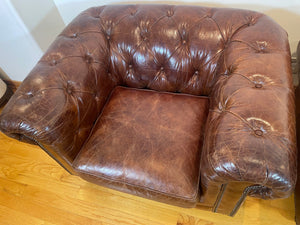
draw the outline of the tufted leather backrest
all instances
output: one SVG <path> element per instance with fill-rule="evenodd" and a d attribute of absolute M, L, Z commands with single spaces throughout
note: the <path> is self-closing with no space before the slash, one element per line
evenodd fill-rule
<path fill-rule="evenodd" d="M 73 22 L 69 26 L 67 30 L 73 30 L 79 42 L 93 32 L 98 39 L 99 44 L 98 48 L 92 50 L 95 60 L 106 60 L 101 63 L 107 66 L 106 71 L 112 79 L 125 86 L 137 88 L 147 88 L 160 91 L 179 92 L 197 95 L 209 95 L 213 85 L 220 74 L 217 73 L 223 58 L 226 49 L 231 43 L 244 40 L 234 40 L 235 35 L 250 29 L 262 15 L 251 11 L 228 9 L 218 9 L 198 7 L 163 5 L 159 6 L 155 5 L 126 5 L 122 6 L 108 6 L 92 8 L 84 12 Z M 259 50 L 264 43 L 255 43 L 248 43 L 253 47 L 253 51 Z M 107 56 L 99 59 L 99 54 Z M 73 35 L 66 32 L 67 36 Z"/>

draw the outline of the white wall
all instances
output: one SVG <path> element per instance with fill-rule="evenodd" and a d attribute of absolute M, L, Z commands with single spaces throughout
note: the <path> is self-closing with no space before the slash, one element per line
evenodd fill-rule
<path fill-rule="evenodd" d="M 46 51 L 50 43 L 56 38 L 57 34 L 61 32 L 65 25 L 56 7 L 55 3 L 51 0 L 10 0 L 10 1 L 16 10 L 18 14 L 36 41 L 43 51 Z"/>
<path fill-rule="evenodd" d="M 24 79 L 25 75 L 28 74 L 37 61 L 42 55 L 42 51 L 18 15 L 14 8 L 8 0 L 2 0 L 0 4 L 0 16 L 1 14 L 0 27 L 1 32 L 0 39 L 0 66 L 6 73 L 11 79 L 20 81 Z"/>
<path fill-rule="evenodd" d="M 201 0 L 153 1 L 136 1 L 114 0 L 0 0 L 0 13 L 1 17 L 0 24 L 1 33 L 0 38 L 0 66 L 5 72 L 9 76 L 14 80 L 22 81 L 31 69 L 61 30 L 67 24 L 77 15 L 82 11 L 90 7 L 108 4 L 145 3 L 151 3 L 186 4 L 219 7 L 228 7 L 249 9 L 262 12 L 270 16 L 282 26 L 286 29 L 289 34 L 289 39 L 292 53 L 296 51 L 297 44 L 300 39 L 300 0 L 210 0 L 209 2 Z"/>

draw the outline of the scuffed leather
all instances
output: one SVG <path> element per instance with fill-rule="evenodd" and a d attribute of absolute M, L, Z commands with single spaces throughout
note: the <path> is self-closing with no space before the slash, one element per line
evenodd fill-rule
<path fill-rule="evenodd" d="M 92 20 L 85 14 L 81 14 L 59 35 L 44 55 L 26 78 L 3 110 L 0 119 L 0 126 L 2 131 L 10 136 L 24 136 L 28 139 L 32 139 L 42 145 L 51 152 L 62 156 L 67 163 L 71 164 L 89 135 L 90 131 L 110 93 L 115 86 L 115 81 L 107 74 L 107 60 L 109 57 L 108 44 L 105 38 L 95 31 L 98 29 L 98 21 Z"/>
<path fill-rule="evenodd" d="M 294 202 L 295 200 L 295 215 L 296 225 L 299 225 L 300 223 L 300 175 L 299 170 L 300 172 L 300 159 L 298 156 L 297 163 L 297 172 L 298 170 L 297 177 L 297 181 L 295 187 Z M 298 82 L 298 85 L 295 90 L 295 94 L 296 110 L 296 121 L 297 139 L 297 146 L 299 150 L 300 144 L 300 86 Z M 297 57 L 296 68 L 296 76 L 297 74 L 299 80 L 300 76 L 300 42 L 298 42 L 297 50 L 296 52 L 297 54 L 296 59 Z"/>
<path fill-rule="evenodd" d="M 84 178 L 89 174 L 93 182 L 152 199 L 188 207 L 195 206 L 198 199 L 200 174 L 200 159 L 202 144 L 202 139 L 209 106 L 209 101 L 207 97 L 201 97 L 170 93 L 141 90 L 121 87 L 117 87 L 113 92 L 109 101 L 96 124 L 90 137 L 77 157 L 73 164 L 79 175 Z"/>
<path fill-rule="evenodd" d="M 270 198 L 287 197 L 293 192 L 296 179 L 296 159 L 295 132 L 294 95 L 292 81 L 290 51 L 286 33 L 268 17 L 264 16 L 253 17 L 254 24 L 240 29 L 230 36 L 231 44 L 225 49 L 217 71 L 219 77 L 214 86 L 211 95 L 211 105 L 205 135 L 205 141 L 201 161 L 201 178 L 204 191 L 211 185 L 223 183 L 242 181 L 260 185 L 263 187 L 252 192 L 249 195 L 266 199 Z"/>
<path fill-rule="evenodd" d="M 48 149 L 60 154 L 70 165 L 79 152 L 114 87 L 120 85 L 135 88 L 146 88 L 158 91 L 177 92 L 210 97 L 210 110 L 207 123 L 201 161 L 201 183 L 204 193 L 210 187 L 218 187 L 223 183 L 243 181 L 262 186 L 261 192 L 252 193 L 255 197 L 273 198 L 287 196 L 293 190 L 296 177 L 296 164 L 294 103 L 289 48 L 286 32 L 267 16 L 256 12 L 234 9 L 223 9 L 188 6 L 156 5 L 114 5 L 88 9 L 71 22 L 58 37 L 22 84 L 3 111 L 0 120 L 0 129 L 8 135 L 20 135 L 43 144 Z"/>

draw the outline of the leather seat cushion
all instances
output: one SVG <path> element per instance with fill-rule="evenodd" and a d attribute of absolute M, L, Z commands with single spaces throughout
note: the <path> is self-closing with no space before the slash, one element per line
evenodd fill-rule
<path fill-rule="evenodd" d="M 139 196 L 185 207 L 192 207 L 196 204 L 199 192 L 200 160 L 203 134 L 209 105 L 208 97 L 200 97 L 183 94 L 169 93 L 121 87 L 115 88 L 94 127 L 90 137 L 78 155 L 74 163 L 75 168 L 81 177 L 92 182 Z"/>

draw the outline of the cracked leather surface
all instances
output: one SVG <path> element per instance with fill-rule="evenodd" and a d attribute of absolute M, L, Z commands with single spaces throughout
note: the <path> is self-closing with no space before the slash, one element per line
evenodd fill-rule
<path fill-rule="evenodd" d="M 262 186 L 261 190 L 250 194 L 257 197 L 266 198 L 285 197 L 291 193 L 295 185 L 296 173 L 296 163 L 294 101 L 292 82 L 289 45 L 286 32 L 270 18 L 260 13 L 245 10 L 208 8 L 191 6 L 154 5 L 116 5 L 91 8 L 85 11 L 72 21 L 56 39 L 42 58 L 33 69 L 4 109 L 0 118 L 0 129 L 8 135 L 27 140 L 34 140 L 42 144 L 47 149 L 61 155 L 66 162 L 71 165 L 89 134 L 112 90 L 118 85 L 135 88 L 146 88 L 158 91 L 177 92 L 195 95 L 210 96 L 210 109 L 206 126 L 201 162 L 201 183 L 204 195 L 208 187 L 225 183 L 243 181 Z"/>
<path fill-rule="evenodd" d="M 95 126 L 89 139 L 75 160 L 74 165 L 80 176 L 84 178 L 88 175 L 93 182 L 148 198 L 189 207 L 195 206 L 198 199 L 200 171 L 200 159 L 202 144 L 202 139 L 209 106 L 209 101 L 207 97 L 199 97 L 195 96 L 135 89 L 121 87 L 117 87 L 113 92 L 111 97 Z"/>

